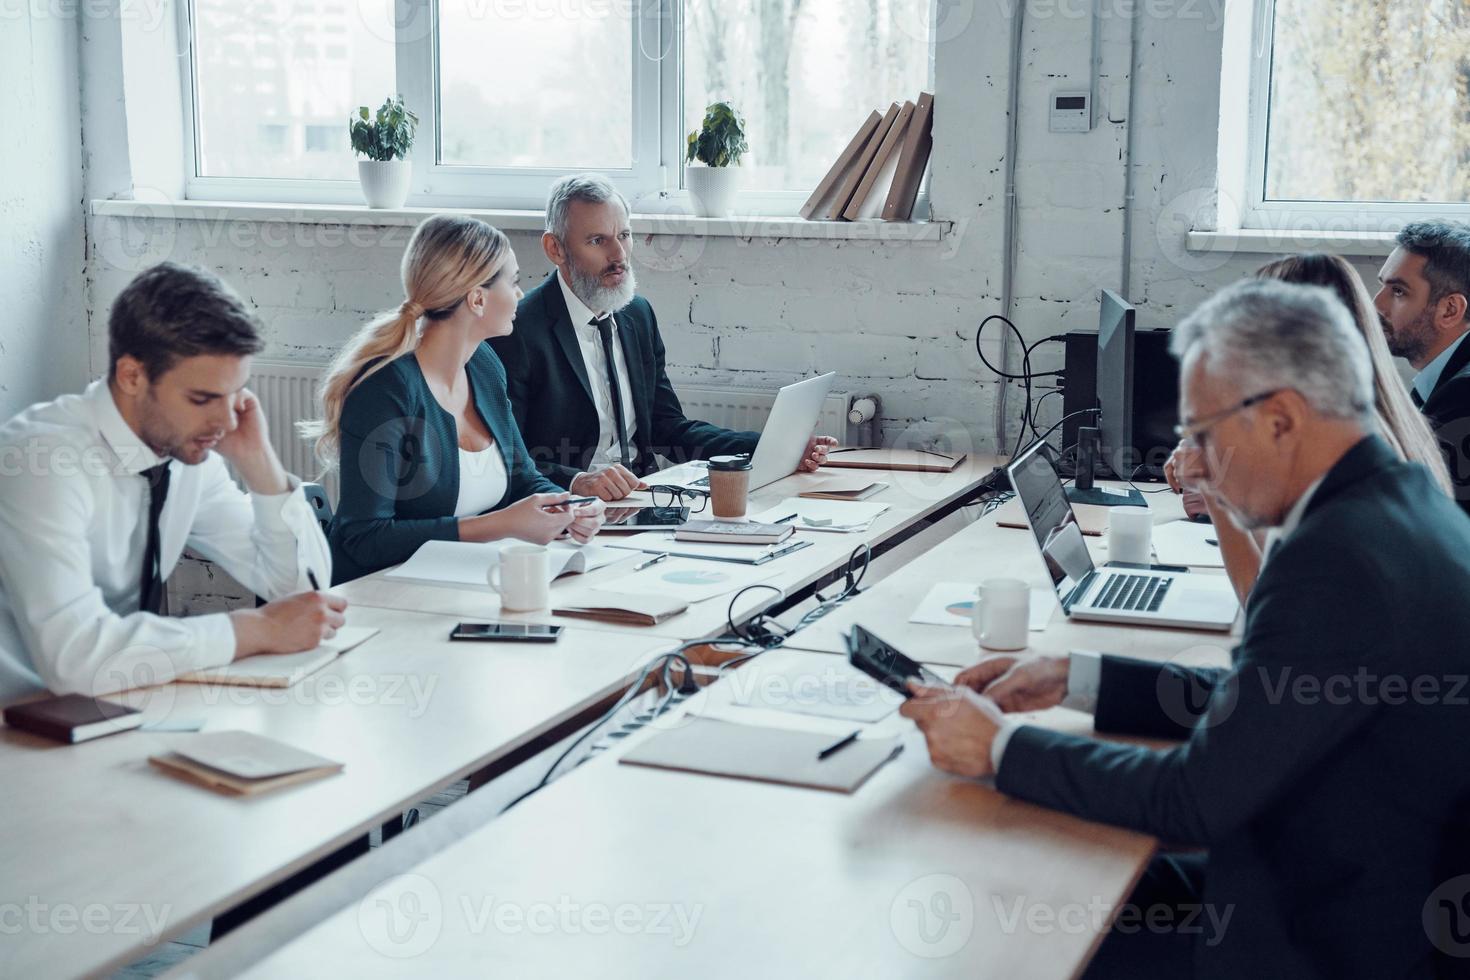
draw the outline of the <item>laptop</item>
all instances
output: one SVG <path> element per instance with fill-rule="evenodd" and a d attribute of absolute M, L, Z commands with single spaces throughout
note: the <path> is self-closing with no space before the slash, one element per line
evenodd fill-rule
<path fill-rule="evenodd" d="M 1179 627 L 1209 630 L 1230 630 L 1240 606 L 1228 577 L 1129 565 L 1095 567 L 1074 512 L 1066 496 L 1050 446 L 1040 441 L 1028 448 L 1006 468 L 1066 616 L 1079 620 Z"/>
<path fill-rule="evenodd" d="M 831 372 L 780 388 L 753 455 L 749 490 L 754 491 L 788 476 L 797 471 L 821 416 L 823 405 L 834 384 L 836 373 Z M 696 487 L 708 487 L 709 481 L 707 476 L 687 484 Z"/>

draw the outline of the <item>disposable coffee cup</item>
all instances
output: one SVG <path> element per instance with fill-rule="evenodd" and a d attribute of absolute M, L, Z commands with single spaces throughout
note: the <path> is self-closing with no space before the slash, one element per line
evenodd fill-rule
<path fill-rule="evenodd" d="M 709 460 L 709 478 L 712 516 L 717 519 L 730 520 L 744 519 L 747 511 L 750 477 L 752 467 L 750 454 L 715 456 Z"/>

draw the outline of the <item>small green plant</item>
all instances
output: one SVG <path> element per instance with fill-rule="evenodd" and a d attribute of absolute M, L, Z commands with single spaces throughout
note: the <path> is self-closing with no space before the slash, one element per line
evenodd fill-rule
<path fill-rule="evenodd" d="M 387 161 L 406 158 L 414 142 L 418 120 L 417 115 L 405 107 L 402 96 L 388 98 L 373 117 L 367 106 L 361 106 L 356 116 L 349 118 L 349 132 L 352 148 L 356 154 L 375 161 Z"/>
<path fill-rule="evenodd" d="M 733 106 L 726 102 L 718 102 L 708 106 L 700 130 L 690 132 L 687 139 L 687 162 L 698 160 L 711 167 L 738 166 L 743 155 L 748 149 L 743 118 Z"/>

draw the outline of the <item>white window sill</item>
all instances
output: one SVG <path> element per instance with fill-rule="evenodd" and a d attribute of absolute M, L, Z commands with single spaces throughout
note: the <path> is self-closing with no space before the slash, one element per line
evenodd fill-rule
<path fill-rule="evenodd" d="M 1357 257 L 1387 256 L 1395 246 L 1395 234 L 1391 232 L 1353 232 L 1345 231 L 1242 229 L 1234 231 L 1190 231 L 1186 239 L 1186 247 L 1190 252 L 1212 253 L 1279 255 L 1308 251 L 1322 251 Z"/>
<path fill-rule="evenodd" d="M 849 222 L 807 221 L 797 217 L 743 216 L 716 219 L 682 215 L 634 214 L 631 221 L 634 234 L 739 238 L 898 242 L 939 242 L 950 226 L 945 222 L 886 222 L 878 219 Z M 339 224 L 363 227 L 386 226 L 414 226 L 440 210 L 431 208 L 369 209 L 363 206 L 186 201 L 160 202 L 92 199 L 89 213 L 99 216 L 181 220 L 278 222 L 296 224 Z M 452 209 L 453 213 L 478 217 L 505 231 L 543 231 L 544 211 L 523 210 Z"/>

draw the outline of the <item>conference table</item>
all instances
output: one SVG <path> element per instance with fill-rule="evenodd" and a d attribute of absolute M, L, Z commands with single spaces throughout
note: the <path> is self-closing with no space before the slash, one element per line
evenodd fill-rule
<path fill-rule="evenodd" d="M 772 975 L 1072 978 L 1079 975 L 1158 844 L 1145 835 L 1084 821 L 1005 797 L 986 781 L 955 778 L 931 768 L 918 733 L 895 715 L 870 727 L 863 738 L 892 733 L 905 749 L 850 795 L 621 764 L 619 758 L 693 714 L 729 719 L 741 691 L 759 687 L 761 677 L 810 676 L 818 688 L 849 667 L 835 656 L 844 624 L 862 621 L 947 676 L 982 656 L 968 630 L 906 622 L 917 601 L 936 581 L 1014 574 L 1040 585 L 1041 565 L 1029 532 L 1000 526 L 988 515 L 792 638 L 716 682 L 671 717 L 572 771 L 500 818 L 477 811 L 472 796 L 452 823 L 403 836 L 343 872 L 314 885 L 187 962 L 175 975 L 271 977 L 306 974 L 322 962 L 358 978 L 487 974 L 640 977 L 681 974 L 715 977 Z M 1023 655 L 1083 648 L 1208 664 L 1228 657 L 1229 634 L 1065 622 L 1058 610 Z M 1030 722 L 1090 734 L 1091 716 L 1059 707 L 1028 716 Z M 853 723 L 787 716 L 786 726 L 845 733 Z M 1152 499 L 1158 521 L 1177 516 L 1177 500 Z M 1098 558 L 1106 557 L 1103 539 L 1088 540 Z"/>
<path fill-rule="evenodd" d="M 146 729 L 66 747 L 0 726 L 0 779 L 13 803 L 0 853 L 0 976 L 103 976 L 147 954 L 156 946 L 292 877 L 461 778 L 516 762 L 541 740 L 583 725 L 624 692 L 651 659 L 680 641 L 721 634 L 727 625 L 728 597 L 702 602 L 659 627 L 629 627 L 535 614 L 501 614 L 494 594 L 388 583 L 380 575 L 336 588 L 350 599 L 349 626 L 378 628 L 379 634 L 289 689 L 170 684 L 112 696 L 144 711 Z M 974 456 L 949 473 L 861 473 L 890 485 L 878 498 L 891 506 L 862 534 L 797 531 L 814 545 L 772 563 L 772 581 L 788 600 L 839 574 L 858 544 L 881 551 L 970 499 L 994 466 L 994 458 Z M 343 772 L 256 798 L 225 797 L 168 775 L 147 762 L 190 734 L 154 727 L 254 732 L 344 763 Z M 465 618 L 558 622 L 568 628 L 557 643 L 450 644 L 447 637 L 455 622 Z M 833 471 L 793 476 L 752 494 L 752 513 L 834 477 Z M 627 573 L 624 562 L 556 586 L 558 594 Z M 770 606 L 773 594 L 758 589 L 735 611 L 738 619 Z"/>
<path fill-rule="evenodd" d="M 749 590 L 732 609 L 733 592 L 690 604 L 687 611 L 651 627 L 597 622 L 596 629 L 640 636 L 660 636 L 683 642 L 715 637 L 763 610 L 786 607 L 841 576 L 854 552 L 865 544 L 875 555 L 884 552 L 971 499 L 999 461 L 998 456 L 969 456 L 950 472 L 915 472 L 824 468 L 816 473 L 798 473 L 751 492 L 747 514 L 757 515 L 822 484 L 844 477 L 851 482 L 881 482 L 889 485 L 865 502 L 889 505 L 865 531 L 848 533 L 815 530 L 798 525 L 792 540 L 810 542 L 810 546 L 760 566 L 766 588 Z M 353 605 L 440 613 L 468 619 L 586 626 L 588 620 L 562 616 L 548 610 L 527 613 L 502 611 L 498 594 L 488 589 L 466 589 L 393 580 L 390 568 L 333 588 Z M 552 607 L 598 601 L 597 587 L 616 582 L 651 554 L 629 550 L 627 558 L 587 573 L 563 577 L 552 583 Z M 647 478 L 648 483 L 682 483 L 704 471 L 687 466 L 670 468 Z M 608 532 L 598 539 L 599 544 L 616 544 L 626 536 Z"/>
<path fill-rule="evenodd" d="M 0 977 L 104 976 L 351 843 L 412 805 L 622 693 L 667 639 L 608 635 L 581 626 L 568 629 L 558 643 L 450 643 L 453 617 L 362 607 L 351 610 L 351 625 L 380 629 L 376 636 L 290 688 L 274 689 L 176 683 L 112 696 L 142 709 L 147 723 L 255 732 L 346 764 L 342 772 L 257 797 L 230 797 L 190 784 L 149 764 L 148 756 L 169 751 L 187 732 L 131 731 L 76 745 L 62 745 L 11 728 L 0 728 L 0 784 L 6 788 L 6 832 L 0 840 Z"/>

